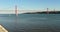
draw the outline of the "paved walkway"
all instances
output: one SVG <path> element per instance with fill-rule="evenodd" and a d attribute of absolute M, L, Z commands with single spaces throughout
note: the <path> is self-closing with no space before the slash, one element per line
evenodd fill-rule
<path fill-rule="evenodd" d="M 1 24 L 0 26 L 0 32 L 8 32 Z"/>

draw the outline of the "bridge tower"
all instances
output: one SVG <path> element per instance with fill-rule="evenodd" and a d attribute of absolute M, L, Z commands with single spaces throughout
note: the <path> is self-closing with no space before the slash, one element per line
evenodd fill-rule
<path fill-rule="evenodd" d="M 16 16 L 18 16 L 18 12 L 17 5 L 15 5 L 15 12 Z"/>
<path fill-rule="evenodd" d="M 47 7 L 47 14 L 49 14 L 49 9 Z"/>

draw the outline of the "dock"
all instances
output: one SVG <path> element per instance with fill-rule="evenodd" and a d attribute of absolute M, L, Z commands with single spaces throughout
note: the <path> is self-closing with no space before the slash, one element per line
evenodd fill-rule
<path fill-rule="evenodd" d="M 8 32 L 1 24 L 0 26 L 0 32 Z"/>

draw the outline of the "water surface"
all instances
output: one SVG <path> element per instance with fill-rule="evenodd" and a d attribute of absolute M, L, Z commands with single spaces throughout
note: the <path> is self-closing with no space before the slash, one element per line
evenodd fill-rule
<path fill-rule="evenodd" d="M 9 32 L 60 32 L 60 14 L 19 14 L 18 18 L 17 16 L 16 18 L 15 14 L 9 14 L 11 15 L 7 14 L 0 14 L 0 24 L 6 28 Z"/>

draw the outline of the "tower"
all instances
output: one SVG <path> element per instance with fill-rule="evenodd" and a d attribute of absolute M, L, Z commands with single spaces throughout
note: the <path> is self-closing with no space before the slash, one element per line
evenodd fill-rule
<path fill-rule="evenodd" d="M 15 5 L 15 13 L 17 17 L 18 15 L 17 5 Z"/>
<path fill-rule="evenodd" d="M 47 14 L 49 14 L 49 11 L 47 7 Z"/>
<path fill-rule="evenodd" d="M 55 13 L 55 8 L 54 11 Z"/>

